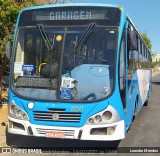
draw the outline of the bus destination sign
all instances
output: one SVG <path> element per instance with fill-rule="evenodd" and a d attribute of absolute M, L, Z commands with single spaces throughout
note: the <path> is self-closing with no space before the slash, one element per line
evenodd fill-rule
<path fill-rule="evenodd" d="M 79 20 L 92 19 L 92 11 L 71 11 L 67 12 L 67 11 L 65 12 L 50 12 L 49 16 L 50 20 Z"/>
<path fill-rule="evenodd" d="M 110 11 L 106 9 L 101 9 L 103 10 L 72 10 L 74 11 L 68 10 L 70 11 L 66 10 L 60 11 L 59 10 L 55 11 L 34 11 L 32 20 L 35 21 L 45 21 L 62 20 L 60 21 L 65 20 L 107 20 L 111 18 L 112 20 L 114 17 L 114 15 L 109 13 L 111 12 Z"/>

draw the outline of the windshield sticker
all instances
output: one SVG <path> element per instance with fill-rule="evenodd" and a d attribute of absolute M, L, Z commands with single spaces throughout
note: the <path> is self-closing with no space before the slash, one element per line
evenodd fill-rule
<path fill-rule="evenodd" d="M 71 89 L 70 89 L 66 88 L 68 89 L 64 88 L 61 88 L 61 99 L 71 99 Z"/>
<path fill-rule="evenodd" d="M 62 81 L 61 86 L 63 88 L 74 88 L 74 82 L 75 80 L 71 78 L 67 77 L 62 77 Z"/>
<path fill-rule="evenodd" d="M 14 73 L 21 73 L 22 71 L 22 62 L 15 62 L 14 65 Z"/>
<path fill-rule="evenodd" d="M 34 65 L 22 65 L 22 71 L 23 71 L 26 72 L 24 71 L 29 72 L 33 72 L 34 70 Z"/>

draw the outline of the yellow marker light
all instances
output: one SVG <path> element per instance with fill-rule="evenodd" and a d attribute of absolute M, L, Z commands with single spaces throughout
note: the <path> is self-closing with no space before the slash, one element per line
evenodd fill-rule
<path fill-rule="evenodd" d="M 122 9 L 122 6 L 118 6 L 119 9 Z"/>
<path fill-rule="evenodd" d="M 57 35 L 59 36 L 56 36 L 56 41 L 58 41 L 58 42 L 62 40 L 62 36 L 61 35 Z"/>

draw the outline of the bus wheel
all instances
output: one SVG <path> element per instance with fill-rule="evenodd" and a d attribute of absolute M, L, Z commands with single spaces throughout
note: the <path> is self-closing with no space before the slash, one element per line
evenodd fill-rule
<path fill-rule="evenodd" d="M 144 106 L 148 106 L 149 102 L 149 97 L 150 99 L 149 93 L 151 89 L 151 87 L 149 87 L 148 95 L 147 99 L 144 104 Z"/>
<path fill-rule="evenodd" d="M 144 106 L 148 106 L 149 102 L 149 95 L 146 101 L 145 100 Z"/>
<path fill-rule="evenodd" d="M 149 102 L 149 96 L 148 99 L 145 101 L 144 106 L 148 106 Z"/>
<path fill-rule="evenodd" d="M 137 115 L 138 105 L 138 99 L 136 99 L 134 111 L 132 122 L 133 122 Z"/>

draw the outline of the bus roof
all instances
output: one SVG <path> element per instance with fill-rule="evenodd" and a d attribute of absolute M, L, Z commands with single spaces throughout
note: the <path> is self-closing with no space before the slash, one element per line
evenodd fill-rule
<path fill-rule="evenodd" d="M 35 6 L 25 8 L 24 10 L 30 10 L 37 9 L 48 8 L 57 7 L 61 7 L 74 6 L 72 7 L 77 6 L 92 6 L 107 7 L 113 7 L 117 8 L 121 5 L 108 4 L 100 3 L 67 3 L 65 4 L 51 4 L 47 5 Z"/>

